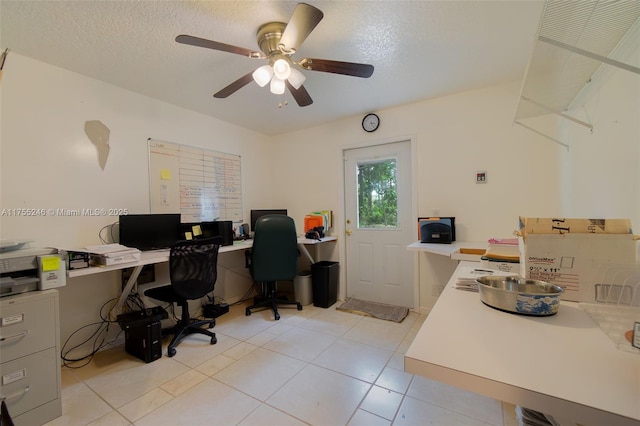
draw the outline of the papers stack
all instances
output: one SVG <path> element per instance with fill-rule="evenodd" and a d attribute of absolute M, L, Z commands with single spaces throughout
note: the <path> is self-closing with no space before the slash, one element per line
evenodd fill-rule
<path fill-rule="evenodd" d="M 512 273 L 519 273 L 520 265 L 520 259 L 518 239 L 499 239 L 493 238 L 488 241 L 488 247 L 485 253 L 481 258 L 482 263 L 482 267 L 492 270 L 497 270 Z"/>
<path fill-rule="evenodd" d="M 483 276 L 495 275 L 496 276 L 503 276 L 514 275 L 514 274 L 493 270 L 469 267 L 463 267 L 458 274 L 454 287 L 457 289 L 469 291 L 478 292 L 478 289 L 476 279 Z"/>
<path fill-rule="evenodd" d="M 90 254 L 90 262 L 92 265 L 103 266 L 115 265 L 125 263 L 140 261 L 141 253 L 139 249 L 127 247 L 119 244 L 106 244 L 108 245 L 92 246 L 87 247 L 87 250 Z"/>
<path fill-rule="evenodd" d="M 518 240 L 517 238 L 509 239 L 497 239 L 493 238 L 488 241 L 489 245 L 485 253 L 484 258 L 491 261 L 510 262 L 518 263 L 520 259 Z"/>

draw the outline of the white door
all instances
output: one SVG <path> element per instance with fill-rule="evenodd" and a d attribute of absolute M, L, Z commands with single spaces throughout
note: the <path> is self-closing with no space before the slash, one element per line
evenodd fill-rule
<path fill-rule="evenodd" d="M 344 150 L 346 258 L 346 284 L 347 296 L 363 300 L 414 308 L 413 257 L 405 248 L 415 239 L 416 225 L 412 219 L 411 158 L 411 141 Z"/>

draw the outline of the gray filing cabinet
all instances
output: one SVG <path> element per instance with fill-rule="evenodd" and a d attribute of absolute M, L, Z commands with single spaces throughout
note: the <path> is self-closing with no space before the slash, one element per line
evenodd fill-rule
<path fill-rule="evenodd" d="M 54 290 L 36 291 L 0 298 L 0 397 L 5 399 L 8 409 L 16 425 L 40 425 L 58 417 L 62 414 L 61 397 L 61 371 L 59 361 L 59 313 L 58 292 Z"/>

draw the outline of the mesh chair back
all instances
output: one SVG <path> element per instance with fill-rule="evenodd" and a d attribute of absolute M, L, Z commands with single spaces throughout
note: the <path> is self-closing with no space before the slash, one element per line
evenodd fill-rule
<path fill-rule="evenodd" d="M 218 252 L 222 242 L 222 237 L 214 237 L 205 239 L 184 241 L 179 241 L 171 248 L 169 261 L 171 285 L 176 294 L 186 299 L 198 299 L 213 291 L 217 277 L 217 262 Z"/>
<path fill-rule="evenodd" d="M 292 280 L 297 274 L 297 262 L 298 258 L 297 235 L 294 220 L 286 215 L 266 215 L 258 219 L 254 235 L 251 260 L 251 274 L 255 281 L 269 281 Z"/>

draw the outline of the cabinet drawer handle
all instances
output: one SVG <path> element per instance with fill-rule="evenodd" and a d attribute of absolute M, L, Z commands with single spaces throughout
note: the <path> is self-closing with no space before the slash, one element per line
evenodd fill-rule
<path fill-rule="evenodd" d="M 22 332 L 17 334 L 5 337 L 0 337 L 0 342 L 9 341 L 7 340 L 18 339 L 26 336 L 30 333 L 28 332 L 30 331 L 26 330 Z"/>
<path fill-rule="evenodd" d="M 4 401 L 17 398 L 20 397 L 29 392 L 31 386 L 27 386 L 27 387 L 20 391 L 18 391 L 10 395 L 6 396 L 0 396 L 0 401 Z"/>

